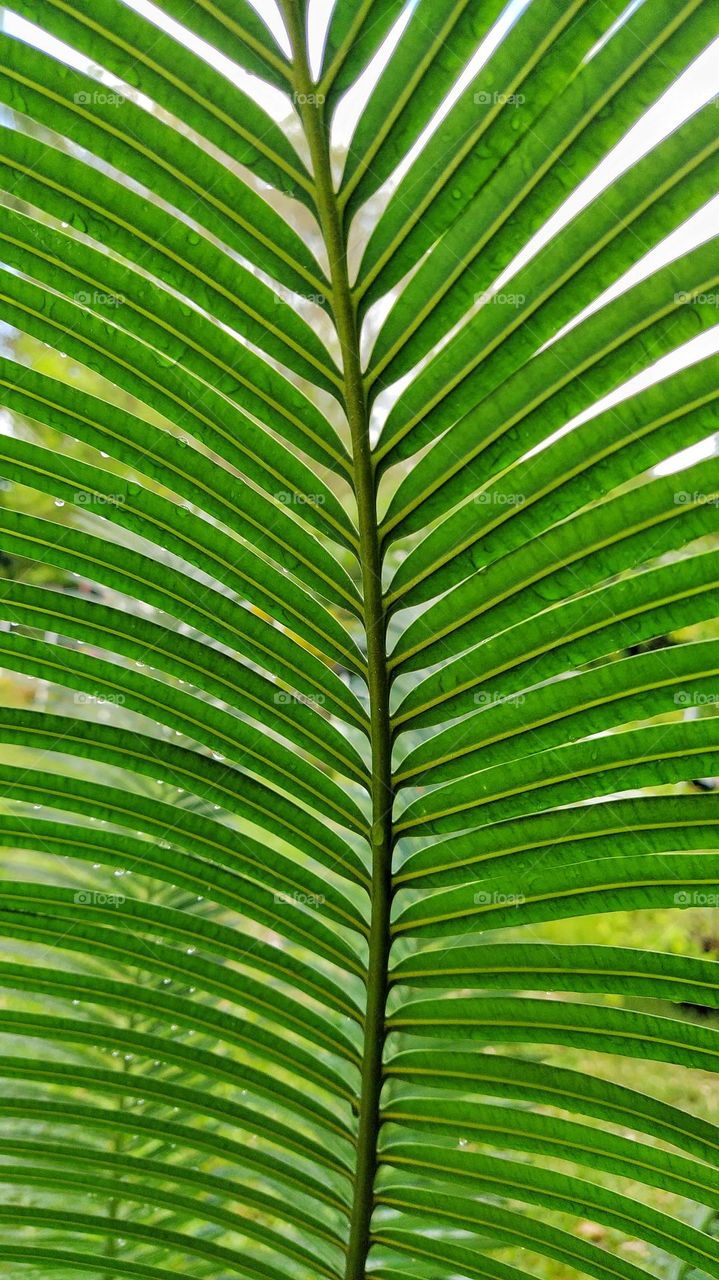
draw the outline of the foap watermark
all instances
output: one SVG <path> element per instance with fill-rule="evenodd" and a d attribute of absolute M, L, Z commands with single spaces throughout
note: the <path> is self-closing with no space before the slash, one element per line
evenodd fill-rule
<path fill-rule="evenodd" d="M 124 96 L 114 91 L 101 90 L 91 91 L 86 90 L 75 93 L 72 100 L 78 105 L 101 105 L 118 106 L 123 104 L 126 100 Z"/>
<path fill-rule="evenodd" d="M 680 690 L 675 693 L 673 700 L 676 705 L 681 707 L 696 706 L 714 706 L 719 705 L 719 693 L 710 693 L 698 690 Z"/>
<path fill-rule="evenodd" d="M 291 893 L 275 893 L 273 896 L 274 903 L 279 905 L 302 906 L 316 907 L 324 904 L 326 900 L 324 896 L 325 895 L 296 891 Z"/>
<path fill-rule="evenodd" d="M 673 496 L 674 505 L 698 506 L 702 505 L 719 506 L 719 495 L 711 493 L 683 491 L 676 491 Z"/>
<path fill-rule="evenodd" d="M 674 300 L 675 304 L 681 304 L 707 305 L 719 307 L 719 293 L 715 292 L 701 293 L 703 292 L 680 291 L 674 294 Z"/>
<path fill-rule="evenodd" d="M 475 304 L 491 304 L 503 306 L 520 307 L 526 302 L 526 294 L 502 291 L 494 292 L 490 290 L 484 290 L 475 295 Z"/>
<path fill-rule="evenodd" d="M 78 705 L 90 704 L 94 706 L 122 706 L 126 703 L 126 698 L 124 694 L 91 694 L 80 692 L 73 695 L 73 702 Z"/>
<path fill-rule="evenodd" d="M 302 294 L 296 294 L 279 286 L 274 295 L 274 305 L 287 304 L 294 306 L 298 299 L 303 301 L 312 303 L 319 306 L 324 306 L 327 301 L 326 295 L 322 293 Z"/>
<path fill-rule="evenodd" d="M 124 494 L 103 494 L 83 490 L 76 491 L 72 498 L 75 504 L 82 506 L 121 506 L 125 503 L 126 499 Z"/>
<path fill-rule="evenodd" d="M 293 491 L 281 491 L 275 494 L 276 499 L 284 505 L 317 506 L 322 506 L 325 502 L 325 495 L 319 493 L 311 494 Z"/>
<path fill-rule="evenodd" d="M 520 93 L 512 93 L 508 94 L 496 91 L 478 91 L 474 93 L 473 98 L 475 105 L 501 105 L 522 106 L 526 101 L 526 96 Z"/>
<path fill-rule="evenodd" d="M 123 306 L 126 300 L 123 295 L 102 292 L 97 290 L 91 291 L 77 291 L 73 296 L 73 299 L 77 304 L 86 305 L 112 307 L 118 307 Z"/>
<path fill-rule="evenodd" d="M 293 703 L 299 703 L 310 706 L 322 706 L 325 702 L 325 696 L 321 694 L 311 695 L 306 695 L 301 693 L 285 691 L 277 691 L 273 696 L 274 703 L 278 705 L 285 705 Z"/>
<path fill-rule="evenodd" d="M 509 507 L 520 507 L 525 503 L 526 499 L 525 495 L 518 493 L 510 493 L 502 491 L 487 490 L 476 495 L 473 500 L 475 504 L 480 505 L 500 506 Z"/>
<path fill-rule="evenodd" d="M 513 906 L 520 905 L 526 901 L 525 895 L 521 894 L 483 891 L 478 891 L 474 896 L 473 900 L 475 905 L 484 907 L 487 906 Z"/>
<path fill-rule="evenodd" d="M 522 705 L 525 700 L 524 695 L 515 693 L 504 694 L 495 690 L 487 690 L 474 693 L 473 700 L 476 706 L 513 705 Z"/>
<path fill-rule="evenodd" d="M 719 885 L 715 890 L 709 891 L 692 891 L 684 890 L 677 892 L 674 896 L 674 904 L 679 907 L 683 908 L 696 907 L 715 907 L 719 905 Z"/>
<path fill-rule="evenodd" d="M 79 890 L 74 895 L 74 904 L 81 905 L 108 906 L 117 907 L 121 906 L 125 903 L 126 899 L 123 895 L 112 893 L 107 893 L 90 890 Z"/>
<path fill-rule="evenodd" d="M 325 103 L 326 99 L 325 95 L 320 92 L 316 92 L 312 91 L 307 93 L 295 91 L 292 96 L 293 103 L 297 106 L 309 105 L 314 106 L 321 106 Z"/>

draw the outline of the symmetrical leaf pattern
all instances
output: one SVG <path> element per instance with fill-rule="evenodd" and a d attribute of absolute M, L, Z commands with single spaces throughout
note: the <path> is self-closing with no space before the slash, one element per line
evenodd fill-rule
<path fill-rule="evenodd" d="M 719 174 L 719 114 L 708 90 L 676 112 L 671 94 L 706 73 L 719 31 L 717 0 L 338 0 L 315 7 L 300 0 L 11 0 L 3 26 L 0 125 L 2 356 L 0 668 L 27 691 L 0 706 L 0 989 L 0 1274 L 148 1280 L 459 1280 L 719 1276 L 719 1127 L 626 1079 L 626 1063 L 667 1064 L 688 1080 L 719 1071 L 716 960 L 632 946 L 620 913 L 719 903 L 717 631 L 719 464 L 710 440 L 719 429 L 717 236 L 705 229 Z M 555 924 L 603 914 L 620 922 L 606 942 L 563 942 Z M 651 142 L 626 146 L 654 110 Z"/>

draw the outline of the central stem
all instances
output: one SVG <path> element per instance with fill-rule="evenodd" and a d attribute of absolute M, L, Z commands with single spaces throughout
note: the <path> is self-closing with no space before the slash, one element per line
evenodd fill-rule
<path fill-rule="evenodd" d="M 318 100 L 308 67 L 305 33 L 295 0 L 285 0 L 283 8 L 293 49 L 295 91 L 310 150 L 316 193 L 317 212 L 328 255 L 334 319 L 341 347 L 345 409 L 351 434 L 355 496 L 357 501 L 364 616 L 367 644 L 370 709 L 372 825 L 371 829 L 372 869 L 371 911 L 365 1024 L 357 1141 L 357 1161 L 345 1280 L 365 1280 L 377 1160 L 390 935 L 392 836 L 392 812 L 391 737 L 389 711 L 389 685 L 386 656 L 386 620 L 382 591 L 382 564 L 376 506 L 376 484 L 370 446 L 368 411 L 362 375 L 357 317 L 349 282 L 346 239 L 332 183 L 328 135 L 322 102 Z"/>

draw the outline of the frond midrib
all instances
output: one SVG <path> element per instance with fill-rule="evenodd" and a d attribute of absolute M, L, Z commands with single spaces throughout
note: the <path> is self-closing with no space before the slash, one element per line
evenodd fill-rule
<path fill-rule="evenodd" d="M 392 896 L 393 798 L 385 603 L 382 591 L 382 554 L 376 503 L 376 478 L 369 438 L 369 415 L 362 371 L 356 308 L 349 281 L 346 234 L 332 182 L 328 130 L 322 102 L 309 70 L 304 27 L 295 0 L 282 0 L 281 6 L 293 48 L 294 88 L 312 159 L 317 213 L 328 256 L 332 294 L 332 311 L 342 351 L 343 400 L 351 435 L 354 490 L 358 506 L 359 552 L 363 589 L 363 618 L 366 633 L 370 719 L 372 826 L 368 834 L 372 852 L 371 909 L 367 979 L 367 995 L 358 1115 L 355 1182 L 344 1280 L 364 1280 L 373 1207 L 383 1074 L 382 1064 L 390 945 L 390 912 Z"/>

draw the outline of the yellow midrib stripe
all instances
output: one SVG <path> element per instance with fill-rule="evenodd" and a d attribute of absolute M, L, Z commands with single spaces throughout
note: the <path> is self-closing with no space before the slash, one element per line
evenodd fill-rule
<path fill-rule="evenodd" d="M 709 669 L 684 675 L 676 674 L 657 680 L 623 689 L 615 689 L 611 694 L 598 697 L 564 709 L 561 714 L 549 714 L 538 720 L 522 724 L 518 729 L 496 734 L 492 736 L 470 744 L 452 753 L 437 757 L 396 775 L 395 781 L 399 782 L 466 756 L 481 752 L 486 748 L 498 742 L 521 736 L 526 732 L 531 732 L 548 724 L 559 724 L 562 720 L 600 706 L 609 706 L 626 698 L 631 698 L 637 694 L 668 687 L 676 683 L 678 679 L 691 679 L 700 680 L 717 674 L 719 668 L 714 666 Z M 447 778 L 439 781 L 447 782 L 461 780 Z"/>
<path fill-rule="evenodd" d="M 418 205 L 368 273 L 355 295 L 358 302 L 362 298 L 402 242 L 412 231 L 436 196 L 446 185 L 455 170 L 478 143 L 483 134 L 489 129 L 500 113 L 502 104 L 498 103 L 487 114 L 482 122 L 467 136 L 464 146 L 457 151 L 453 158 L 454 163 L 446 167 L 434 182 Z M 561 17 L 550 30 L 544 40 L 537 46 L 532 55 L 517 72 L 507 86 L 509 93 L 513 92 L 537 64 L 579 8 L 584 4 L 586 0 L 573 0 Z"/>
<path fill-rule="evenodd" d="M 212 679 L 240 696 L 238 700 L 226 701 L 237 710 L 242 710 L 241 702 L 245 698 L 262 709 L 265 705 L 259 697 L 250 691 L 235 684 L 216 673 L 174 653 L 168 655 L 185 669 L 204 675 L 210 675 Z M 278 718 L 307 736 L 311 740 L 328 751 L 351 772 L 364 785 L 367 779 L 351 761 L 340 754 L 320 737 L 301 724 L 295 722 L 281 711 L 281 703 L 275 713 Z M 64 614 L 46 607 L 16 600 L 4 593 L 2 599 L 9 599 L 13 610 L 27 611 L 42 618 L 49 618 L 61 624 L 69 620 L 75 622 L 79 620 L 71 614 Z M 112 638 L 127 639 L 126 635 L 122 632 L 94 621 L 90 623 L 92 629 Z M 157 654 L 168 656 L 167 651 L 160 646 L 142 640 L 142 654 Z M 172 669 L 166 666 L 159 669 L 172 674 Z"/>
<path fill-rule="evenodd" d="M 592 544 L 578 549 L 571 555 L 555 561 L 550 567 L 511 585 L 478 608 L 453 621 L 427 639 L 400 654 L 389 663 L 390 669 L 401 666 L 406 660 L 496 607 L 503 602 L 544 578 L 555 575 L 572 563 L 635 534 L 653 528 L 670 520 L 679 513 L 700 508 L 706 504 L 711 495 L 701 495 L 701 500 L 661 510 L 650 518 L 630 526 L 622 526 L 618 536 L 615 529 L 612 535 Z M 620 499 L 628 495 L 620 495 Z"/>
<path fill-rule="evenodd" d="M 561 644 L 573 642 L 580 638 L 635 617 L 670 604 L 719 589 L 719 579 L 708 582 L 703 582 L 690 589 L 641 601 L 641 608 L 611 613 L 610 617 L 604 616 L 594 625 L 576 630 L 570 634 L 562 633 Z M 510 662 L 496 666 L 488 673 L 479 678 L 475 677 L 411 709 L 392 721 L 395 728 L 408 721 L 412 721 L 421 714 L 446 701 L 507 670 L 511 670 L 553 649 L 556 645 L 556 640 L 532 650 L 523 650 L 518 660 L 514 658 Z M 606 596 L 608 588 L 602 584 L 590 592 L 597 599 L 602 599 Z M 525 618 L 513 625 L 523 627 L 534 618 Z M 576 602 L 563 602 L 571 604 Z"/>
<path fill-rule="evenodd" d="M 137 699 L 141 703 L 145 703 L 161 712 L 169 711 L 180 719 L 202 731 L 208 728 L 204 721 L 172 707 L 137 690 L 130 690 L 129 700 Z M 34 656 L 29 654 L 30 661 L 52 671 L 59 672 L 62 678 L 58 681 L 62 686 L 70 674 L 76 674 L 81 688 L 86 678 L 94 684 L 92 669 L 87 675 L 82 670 L 68 669 L 62 664 L 42 655 Z M 266 764 L 291 781 L 294 776 L 287 768 L 248 744 L 243 746 L 241 757 L 232 761 L 236 766 L 240 765 L 246 755 Z M 347 824 L 361 835 L 363 830 L 352 816 L 320 791 L 303 780 L 302 785 L 314 796 L 328 805 L 347 820 Z M 97 679 L 100 686 L 127 694 L 126 686 L 120 681 L 116 681 L 100 673 Z M 227 745 L 236 749 L 237 741 L 219 729 L 211 728 L 212 735 Z M 0 634 L 0 655 L 14 654 L 12 647 L 8 649 Z M 78 687 L 71 683 L 70 687 Z"/>
<path fill-rule="evenodd" d="M 506 1174 L 502 1172 L 501 1179 L 490 1174 L 473 1171 L 470 1176 L 493 1186 L 508 1186 L 525 1193 L 529 1190 L 562 1201 L 567 1201 L 572 1205 L 571 1212 L 576 1215 L 576 1206 L 580 1206 L 590 1213 L 596 1215 L 597 1211 L 617 1216 L 639 1228 L 637 1235 L 639 1239 L 643 1238 L 641 1232 L 647 1228 L 647 1224 L 640 1218 L 633 1217 L 627 1208 L 603 1205 L 590 1199 L 581 1199 L 577 1193 L 578 1188 L 571 1193 L 558 1190 L 507 1179 Z M 693 1243 L 688 1244 L 681 1236 L 677 1236 L 665 1227 L 649 1224 L 649 1230 L 678 1245 L 685 1250 L 690 1249 L 716 1264 L 716 1255 Z M 402 1205 L 408 1203 L 401 1200 L 395 1201 L 391 1190 L 378 1196 L 378 1202 Z M 454 1219 L 460 1217 L 457 1212 L 444 1209 L 441 1216 L 449 1216 Z M 542 1204 L 535 1200 L 522 1200 L 523 1203 Z M 513 1162 L 503 1161 L 504 1166 Z M 627 1204 L 631 1205 L 631 1200 L 627 1199 Z M 410 1198 L 409 1207 L 413 1207 Z"/>
<path fill-rule="evenodd" d="M 231 564 L 218 553 L 158 518 L 133 507 L 132 503 L 124 502 L 122 508 L 139 521 L 172 536 L 196 551 L 201 559 L 206 557 L 228 572 L 230 580 L 235 576 L 253 585 L 264 595 L 280 607 L 280 614 L 284 608 L 296 618 L 306 623 L 306 617 L 294 607 L 283 600 L 265 584 L 243 571 L 239 564 Z M 48 471 L 42 467 L 6 455 L 4 460 L 24 471 L 47 477 L 49 480 L 58 479 L 69 486 L 70 481 L 64 477 Z M 317 627 L 319 635 L 331 644 L 348 660 L 348 665 L 362 673 L 362 668 L 358 668 L 350 649 Z M 100 496 L 104 496 L 90 486 L 86 486 L 83 491 Z M 221 576 L 217 581 L 221 584 L 225 581 Z M 309 596 L 309 603 L 314 603 Z"/>
<path fill-rule="evenodd" d="M 345 869 L 353 883 L 357 883 L 356 872 L 345 860 L 342 856 L 327 848 L 289 820 L 283 819 L 289 829 L 302 836 Z M 250 808 L 277 817 L 272 809 L 265 809 L 259 803 L 231 790 L 220 782 L 210 782 L 210 786 L 235 801 L 239 799 Z M 146 762 L 154 767 L 165 763 L 150 755 L 115 744 L 110 744 L 109 749 L 119 755 Z M 7 726 L 12 733 L 51 735 L 52 730 L 33 726 L 14 726 L 11 721 L 4 725 L 1 718 L 3 709 L 0 709 L 0 729 Z M 173 764 L 172 769 L 198 783 L 206 785 L 208 780 L 187 767 Z M 54 743 L 77 743 L 81 745 L 87 745 L 83 738 L 74 736 L 69 730 L 58 735 Z M 62 746 L 57 746 L 57 750 L 62 752 Z M 197 791 L 192 794 L 203 794 Z M 229 811 L 234 812 L 230 806 Z"/>
<path fill-rule="evenodd" d="M 536 490 L 522 506 L 523 511 L 579 475 L 587 473 L 596 465 L 640 441 L 656 430 L 686 416 L 697 409 L 704 407 L 717 398 L 719 392 L 714 390 L 668 413 L 655 418 L 638 429 L 631 429 L 624 438 L 603 449 L 599 449 L 567 470 L 560 476 L 556 475 L 543 488 Z M 479 534 L 470 534 L 462 542 L 458 543 L 423 570 L 386 597 L 386 604 L 390 605 L 395 599 L 400 599 L 417 585 L 427 579 L 478 541 L 485 538 L 512 517 L 514 509 L 510 507 L 487 523 Z M 492 479 L 491 486 L 511 475 L 513 470 L 521 466 L 522 459 L 500 470 Z M 564 518 L 571 519 L 581 513 L 581 506 Z M 462 510 L 467 509 L 474 498 L 463 500 Z M 422 498 L 408 506 L 410 510 L 421 504 Z M 486 492 L 490 486 L 484 485 L 481 491 Z"/>
<path fill-rule="evenodd" d="M 318 293 L 322 293 L 322 282 L 293 259 L 286 251 L 259 232 L 258 228 L 241 217 L 232 209 L 219 200 L 192 179 L 179 171 L 135 138 L 130 140 L 126 134 L 93 115 L 77 104 L 72 103 L 43 84 L 33 81 L 15 70 L 4 66 L 4 74 L 67 109 L 85 118 L 94 128 L 105 131 L 118 141 L 141 154 L 153 164 L 167 172 L 180 187 L 188 187 L 202 204 L 206 201 L 212 205 L 229 221 L 235 223 L 298 274 Z"/>
<path fill-rule="evenodd" d="M 190 603 L 192 610 L 215 622 L 215 616 L 199 604 L 177 595 L 169 586 L 160 588 L 157 584 L 125 568 L 120 570 L 110 561 L 101 561 L 84 550 L 80 558 L 92 565 L 99 565 L 143 585 L 168 597 L 180 608 Z M 27 532 L 18 532 L 11 528 L 3 528 L 4 536 L 35 544 L 53 550 L 53 544 L 45 538 L 34 536 Z M 238 631 L 234 625 L 223 621 L 222 626 L 239 638 L 247 638 L 252 645 L 269 655 L 273 661 L 276 657 L 273 651 L 254 639 L 249 633 Z M 309 675 L 283 658 L 279 658 L 281 662 L 296 673 L 300 680 L 305 679 L 315 688 L 321 691 L 323 687 Z M 352 708 L 340 703 L 347 714 L 358 723 L 365 733 L 365 726 L 359 715 Z M 77 552 L 73 550 L 72 555 L 77 556 Z M 173 616 L 182 617 L 181 613 Z"/>
<path fill-rule="evenodd" d="M 676 886 L 676 880 L 622 881 L 575 887 L 563 890 L 526 897 L 521 905 L 548 902 L 569 897 L 589 895 L 597 893 L 610 892 L 621 889 L 648 888 L 668 888 Z M 428 924 L 441 923 L 447 920 L 458 919 L 468 915 L 479 915 L 485 912 L 498 909 L 507 904 L 490 904 L 475 911 L 452 912 L 443 916 L 429 917 L 419 920 L 414 920 L 404 925 L 398 924 L 393 931 L 396 935 Z M 717 887 L 718 880 L 716 875 L 706 880 L 699 879 L 681 880 L 682 884 Z"/>

